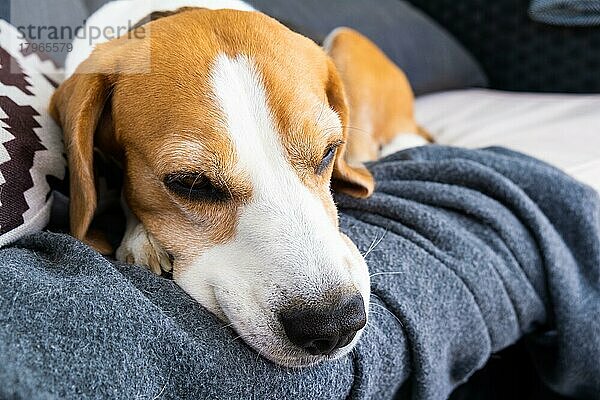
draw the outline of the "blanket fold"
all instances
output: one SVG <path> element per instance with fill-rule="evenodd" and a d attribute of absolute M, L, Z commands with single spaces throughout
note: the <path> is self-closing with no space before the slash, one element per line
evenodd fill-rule
<path fill-rule="evenodd" d="M 365 201 L 337 195 L 341 227 L 365 255 L 371 273 L 372 291 L 368 326 L 355 351 L 345 358 L 308 368 L 288 369 L 271 364 L 246 346 L 233 331 L 204 310 L 171 281 L 155 276 L 140 267 L 113 263 L 69 236 L 50 233 L 35 234 L 0 252 L 0 398 L 168 398 L 379 399 L 394 398 L 405 383 L 401 396 L 416 399 L 442 399 L 484 365 L 492 354 L 520 340 L 525 342 L 545 383 L 557 392 L 579 398 L 594 398 L 600 390 L 600 201 L 596 192 L 540 161 L 503 149 L 466 150 L 437 146 L 428 146 L 400 152 L 369 166 L 377 181 L 376 193 Z"/>

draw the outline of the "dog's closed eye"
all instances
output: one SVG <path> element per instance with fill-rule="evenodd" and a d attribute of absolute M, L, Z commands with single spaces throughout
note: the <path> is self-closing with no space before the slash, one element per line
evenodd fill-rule
<path fill-rule="evenodd" d="M 325 171 L 331 164 L 335 156 L 336 151 L 338 147 L 342 144 L 341 140 L 340 142 L 335 142 L 329 145 L 326 149 L 320 162 L 315 171 L 317 175 L 322 175 Z"/>
<path fill-rule="evenodd" d="M 209 178 L 202 174 L 196 173 L 183 172 L 168 174 L 164 179 L 164 184 L 171 192 L 188 200 L 193 201 L 210 201 L 217 202 L 229 200 L 231 196 L 228 191 L 216 186 Z"/>

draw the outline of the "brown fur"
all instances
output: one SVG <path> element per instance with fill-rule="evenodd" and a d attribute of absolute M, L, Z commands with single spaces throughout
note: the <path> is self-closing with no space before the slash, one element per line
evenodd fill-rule
<path fill-rule="evenodd" d="M 326 50 L 334 61 L 345 86 L 350 112 L 350 134 L 348 142 L 347 159 L 354 162 L 365 162 L 377 159 L 380 148 L 389 143 L 398 133 L 416 133 L 431 141 L 431 137 L 414 121 L 414 94 L 405 74 L 373 43 L 363 35 L 350 28 L 337 28 L 326 41 Z"/>
<path fill-rule="evenodd" d="M 237 170 L 235 150 L 221 124 L 219 113 L 210 95 L 209 74 L 212 62 L 220 52 L 232 56 L 245 53 L 253 60 L 264 79 L 269 103 L 290 162 L 304 183 L 323 200 L 333 219 L 337 219 L 328 181 L 332 175 L 334 188 L 361 197 L 370 196 L 374 185 L 372 177 L 364 167 L 345 164 L 343 144 L 338 150 L 334 165 L 322 177 L 313 174 L 315 164 L 331 140 L 347 140 L 348 111 L 342 83 L 332 62 L 316 44 L 294 33 L 263 14 L 224 10 L 193 9 L 150 22 L 150 37 L 140 41 L 123 37 L 100 46 L 56 92 L 51 103 L 52 114 L 63 128 L 70 168 L 71 199 L 70 212 L 72 235 L 106 251 L 88 231 L 97 203 L 92 166 L 94 145 L 120 160 L 125 170 L 124 193 L 130 209 L 167 251 L 184 263 L 211 246 L 228 241 L 234 234 L 239 207 L 250 199 L 252 191 L 248 178 Z M 225 203 L 195 202 L 176 196 L 165 188 L 163 180 L 167 174 L 180 171 L 201 172 L 231 191 L 232 200 Z M 337 112 L 344 128 L 339 132 L 323 132 L 314 121 L 315 100 L 320 100 Z"/>

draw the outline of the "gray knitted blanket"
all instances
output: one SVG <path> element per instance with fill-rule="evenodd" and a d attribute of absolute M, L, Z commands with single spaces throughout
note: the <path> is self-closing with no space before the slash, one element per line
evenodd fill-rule
<path fill-rule="evenodd" d="M 171 281 L 154 275 L 140 267 L 115 264 L 65 234 L 39 233 L 0 251 L 0 398 L 45 399 L 105 398 L 276 399 L 392 399 L 403 385 L 403 396 L 415 399 L 442 399 L 484 365 L 491 355 L 521 339 L 532 355 L 542 379 L 555 391 L 580 398 L 593 398 L 600 393 L 600 200 L 594 191 L 539 161 L 502 149 L 467 150 L 430 146 L 398 153 L 370 166 L 379 184 L 373 197 L 364 201 L 338 196 L 342 228 L 366 255 L 372 276 L 371 310 L 369 324 L 356 350 L 346 358 L 304 369 L 286 369 L 270 363 L 246 346 L 233 332 L 200 307 Z"/>

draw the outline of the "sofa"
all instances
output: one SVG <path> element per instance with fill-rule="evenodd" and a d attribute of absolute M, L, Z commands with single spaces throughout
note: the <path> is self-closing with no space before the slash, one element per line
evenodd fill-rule
<path fill-rule="evenodd" d="M 395 0 L 381 0 L 368 12 L 357 2 L 308 0 L 301 2 L 274 2 L 270 0 L 255 0 L 250 3 L 276 17 L 292 28 L 320 42 L 330 29 L 341 24 L 354 26 L 376 41 L 406 72 L 416 93 L 416 116 L 421 125 L 430 132 L 438 144 L 468 148 L 502 146 L 543 160 L 600 192 L 600 87 L 600 75 L 596 74 L 600 61 L 600 53 L 589 50 L 600 46 L 600 29 L 596 26 L 559 26 L 534 21 L 529 14 L 531 3 L 525 0 L 503 0 L 491 3 L 483 0 L 409 0 L 412 5 Z M 451 384 L 454 399 L 496 399 L 511 398 L 542 399 L 563 398 L 541 380 L 525 339 L 500 347 L 481 368 L 469 369 L 468 380 L 459 379 Z M 21 0 L 0 5 L 0 17 L 19 25 L 18 21 L 31 21 L 40 24 L 77 27 L 94 11 L 104 4 L 106 0 L 62 0 L 40 3 L 36 0 Z M 41 141 L 45 149 L 57 157 L 41 164 L 44 185 L 39 194 L 40 216 L 30 232 L 38 231 L 50 221 L 50 231 L 66 232 L 65 204 L 68 200 L 59 143 L 49 138 Z M 67 253 L 74 250 L 95 261 L 90 271 L 111 267 L 102 258 L 80 245 L 65 241 L 60 251 L 53 250 L 51 237 L 39 236 L 34 244 L 30 238 L 18 243 L 11 251 L 45 248 L 52 257 L 43 257 L 49 269 L 63 250 L 67 255 L 60 261 L 69 266 L 66 273 L 77 275 L 77 257 Z M 60 82 L 61 69 L 69 52 L 52 51 L 29 68 L 41 70 L 35 79 L 47 94 Z M 166 290 L 182 301 L 185 311 L 192 307 L 189 301 L 168 282 L 157 281 L 132 268 L 120 265 L 115 268 L 114 277 L 140 280 L 149 293 Z M 435 149 L 430 153 L 418 150 L 390 159 L 388 163 L 438 161 Z M 496 150 L 480 153 L 475 150 L 476 158 L 489 153 L 503 160 L 514 160 L 515 165 L 532 165 L 528 160 Z M 418 397 L 409 383 L 396 386 L 396 398 Z M 577 184 L 550 169 L 555 182 L 578 188 Z M 352 217 L 363 207 L 340 199 Z M 168 308 L 157 296 L 151 295 L 149 309 L 156 305 Z M 42 116 L 41 125 L 52 124 L 36 102 L 34 106 Z M 409 354 L 399 352 L 385 356 L 401 358 Z M 585 189 L 580 189 L 592 200 L 595 196 Z M 105 220 L 105 225 L 115 226 L 113 220 Z M 351 392 L 350 397 L 360 398 L 360 393 Z M 458 152 L 455 158 L 471 157 Z M 549 178 L 544 181 L 551 187 L 554 181 Z M 376 383 L 360 382 L 367 388 Z M 332 380 L 331 389 L 341 382 Z M 243 357 L 252 358 L 252 354 L 243 353 Z M 398 364 L 409 361 L 394 359 Z M 35 178 L 32 187 L 39 187 Z"/>

